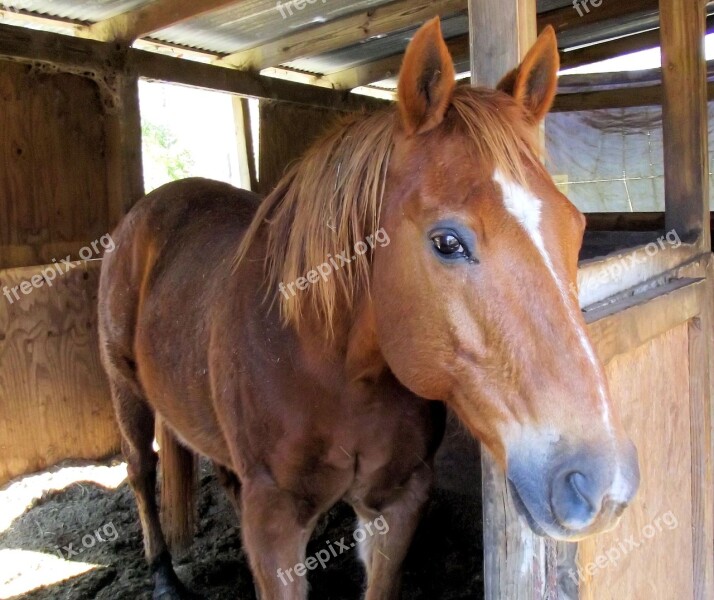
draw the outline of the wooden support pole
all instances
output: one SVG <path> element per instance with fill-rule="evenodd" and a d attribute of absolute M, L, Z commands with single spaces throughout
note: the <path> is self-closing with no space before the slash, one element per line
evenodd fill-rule
<path fill-rule="evenodd" d="M 536 39 L 537 31 L 535 0 L 470 0 L 469 4 L 471 68 L 472 72 L 472 84 L 484 87 L 495 88 L 501 78 L 520 63 L 521 59 Z"/>
<path fill-rule="evenodd" d="M 564 556 L 568 555 L 566 546 L 536 535 L 518 514 L 505 473 L 486 449 L 482 447 L 482 478 L 484 545 L 484 575 L 485 599 L 490 600 L 501 600 L 505 598 L 540 598 L 556 600 L 559 596 L 558 551 Z M 495 87 L 502 76 L 518 65 L 536 38 L 536 0 L 469 0 L 472 83 L 479 86 Z M 560 597 L 577 598 L 577 591 L 571 583 L 566 593 L 561 593 Z M 567 575 L 567 569 L 563 569 L 561 576 Z"/>
<path fill-rule="evenodd" d="M 114 228 L 133 205 L 137 201 L 144 195 L 141 124 L 139 102 L 138 77 L 130 75 L 117 75 L 114 80 L 114 106 L 108 106 L 105 121 L 107 134 L 107 146 L 105 152 L 108 212 L 107 218 L 110 229 Z"/>
<path fill-rule="evenodd" d="M 710 251 L 708 180 L 708 123 L 706 67 L 704 51 L 706 0 L 660 0 L 660 25 L 663 85 L 663 121 L 666 227 L 675 230 L 683 240 L 693 241 L 697 238 L 703 251 Z"/>
<path fill-rule="evenodd" d="M 236 143 L 238 151 L 238 156 L 240 173 L 241 187 L 250 190 L 257 190 L 257 182 L 256 165 L 252 130 L 251 126 L 250 115 L 249 100 L 238 96 L 232 96 L 232 102 L 235 130 Z"/>

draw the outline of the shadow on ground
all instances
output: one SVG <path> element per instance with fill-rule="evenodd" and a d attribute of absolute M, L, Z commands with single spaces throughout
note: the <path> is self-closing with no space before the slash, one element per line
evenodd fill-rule
<path fill-rule="evenodd" d="M 82 482 L 42 496 L 0 536 L 0 549 L 14 549 L 37 552 L 57 558 L 67 545 L 80 552 L 67 559 L 100 566 L 73 578 L 14 597 L 29 600 L 151 600 L 151 591 L 148 570 L 143 560 L 141 534 L 132 493 L 126 483 L 115 489 L 107 489 L 95 483 Z M 472 484 L 478 474 L 472 446 L 465 444 L 458 431 L 450 431 L 440 461 L 440 481 L 406 560 L 402 598 L 406 600 L 472 600 L 483 598 L 481 510 L 478 487 Z M 179 575 L 192 591 L 209 600 L 255 600 L 253 586 L 245 555 L 241 548 L 239 523 L 208 465 L 203 465 L 200 479 L 199 522 L 196 538 L 188 553 L 175 561 Z M 363 571 L 353 551 L 332 559 L 325 568 L 310 572 L 311 600 L 359 600 L 363 587 Z M 322 519 L 308 548 L 308 556 L 344 537 L 350 540 L 355 527 L 355 518 L 349 506 L 338 504 Z M 88 534 L 96 539 L 90 548 L 82 542 Z"/>

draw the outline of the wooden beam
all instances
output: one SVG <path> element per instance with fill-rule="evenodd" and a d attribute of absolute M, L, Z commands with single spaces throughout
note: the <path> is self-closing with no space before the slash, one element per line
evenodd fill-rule
<path fill-rule="evenodd" d="M 129 48 L 118 49 L 112 44 L 0 24 L 0 58 L 44 64 L 96 78 L 100 84 L 107 86 L 106 80 L 118 72 L 134 76 L 238 94 L 244 96 L 283 101 L 346 111 L 379 108 L 387 103 L 372 98 L 316 87 L 303 85 L 239 71 Z"/>
<path fill-rule="evenodd" d="M 324 76 L 319 79 L 323 82 L 328 82 L 336 89 L 346 90 L 368 85 L 372 83 L 398 76 L 403 58 L 403 54 L 398 54 L 372 62 Z M 467 36 L 460 36 L 447 42 L 450 52 L 454 58 L 467 56 L 469 51 L 469 41 Z"/>
<path fill-rule="evenodd" d="M 518 515 L 506 475 L 484 448 L 482 455 L 483 520 L 484 534 L 484 588 L 486 600 L 499 600 L 505 598 L 557 598 L 558 594 L 557 545 L 554 541 L 537 536 Z M 503 75 L 517 66 L 536 38 L 536 0 L 469 0 L 471 48 L 472 82 L 482 86 L 494 87 Z"/>
<path fill-rule="evenodd" d="M 442 0 L 429 2 L 408 0 L 401 0 L 396 2 L 330 22 L 251 49 L 239 51 L 216 60 L 216 64 L 242 69 L 259 70 L 283 64 L 301 57 L 316 55 L 364 41 L 376 35 L 387 34 L 424 21 L 436 15 L 443 16 L 467 10 L 466 0 Z M 572 7 L 548 12 L 538 19 L 538 30 L 549 24 L 553 24 L 560 33 L 603 20 L 638 12 L 656 5 L 657 0 L 635 0 L 635 4 L 609 4 L 606 11 L 601 10 L 605 5 L 593 10 L 583 20 L 572 18 L 578 12 Z M 403 54 L 398 54 L 317 79 L 310 83 L 320 85 L 317 81 L 327 81 L 339 89 L 348 89 L 369 84 L 398 74 Z M 617 52 L 619 46 L 632 51 L 646 47 L 652 39 L 652 35 L 645 37 L 631 36 L 627 43 L 611 46 L 612 52 Z M 457 62 L 466 62 L 469 52 L 461 52 L 469 36 L 459 36 L 451 39 L 455 49 L 451 54 Z M 581 64 L 578 51 L 570 57 L 570 66 Z M 604 47 L 601 52 L 608 52 Z"/>
<path fill-rule="evenodd" d="M 103 41 L 118 41 L 129 45 L 137 39 L 148 35 L 157 31 L 213 11 L 238 3 L 237 0 L 155 0 L 150 3 L 129 11 L 82 28 L 77 32 L 80 36 Z"/>
<path fill-rule="evenodd" d="M 643 32 L 618 38 L 608 41 L 591 45 L 573 50 L 560 52 L 561 62 L 561 68 L 566 69 L 581 66 L 640 51 L 660 47 L 660 32 L 658 28 Z M 706 34 L 714 33 L 714 15 L 707 17 L 706 26 Z"/>
<path fill-rule="evenodd" d="M 658 47 L 660 42 L 658 28 L 645 32 L 631 35 L 569 51 L 560 51 L 561 69 L 568 69 L 605 60 L 639 51 Z"/>
<path fill-rule="evenodd" d="M 576 67 L 659 46 L 659 30 L 655 29 L 641 34 L 637 34 L 572 51 L 560 51 L 562 69 Z M 404 54 L 397 54 L 322 77 L 310 76 L 312 80 L 305 78 L 305 82 L 314 85 L 323 85 L 328 81 L 335 89 L 348 89 L 369 84 L 398 75 Z M 469 44 L 469 36 L 457 36 L 447 41 L 452 56 L 457 64 L 468 62 Z M 710 28 L 714 33 L 714 19 Z"/>
<path fill-rule="evenodd" d="M 232 93 L 267 100 L 278 100 L 291 103 L 348 111 L 358 110 L 364 108 L 376 108 L 386 105 L 382 101 L 341 91 L 306 85 L 212 65 L 208 65 L 130 49 L 128 60 L 130 68 L 142 77 Z"/>
<path fill-rule="evenodd" d="M 548 25 L 552 25 L 557 34 L 566 31 L 634 14 L 649 12 L 655 13 L 658 9 L 658 0 L 627 0 L 627 2 L 609 2 L 605 0 L 597 7 L 584 0 L 579 0 L 578 3 L 570 4 L 562 8 L 543 13 L 538 17 L 538 28 L 539 32 Z"/>
<path fill-rule="evenodd" d="M 665 185 L 666 227 L 677 231 L 683 240 L 697 237 L 705 250 L 710 250 L 709 225 L 708 168 L 708 121 L 706 67 L 704 51 L 705 17 L 705 0 L 660 0 L 663 85 L 663 126 Z"/>
<path fill-rule="evenodd" d="M 562 68 L 571 68 L 658 46 L 659 42 L 659 30 L 655 29 L 641 34 L 636 34 L 566 52 L 560 51 Z M 323 85 L 327 82 L 337 89 L 352 89 L 359 86 L 364 86 L 385 79 L 397 76 L 403 59 L 403 54 L 398 54 L 321 77 L 315 77 L 315 81 L 305 81 L 314 85 Z M 449 48 L 456 63 L 467 63 L 469 59 L 469 35 L 455 37 L 448 41 Z M 560 26 L 563 31 L 571 26 L 564 18 Z M 541 29 L 543 21 L 539 19 L 537 28 Z M 487 56 L 481 55 L 483 61 L 488 61 Z M 714 18 L 711 23 L 711 27 L 714 32 Z M 548 22 L 558 22 L 551 17 Z"/>
<path fill-rule="evenodd" d="M 618 108 L 624 108 L 646 106 L 657 106 L 662 104 L 663 96 L 663 89 L 661 85 L 626 88 L 579 93 L 561 94 L 556 97 L 552 110 L 554 112 L 566 112 Z M 714 100 L 714 82 L 709 82 L 706 87 L 707 100 Z M 674 228 L 668 224 L 668 229 Z M 665 158 L 665 170 L 667 163 Z"/>
<path fill-rule="evenodd" d="M 664 230 L 664 212 L 603 212 L 601 213 L 588 213 L 585 215 L 587 222 L 586 230 L 590 232 L 595 231 L 615 232 L 626 231 L 637 231 L 635 232 Z"/>
<path fill-rule="evenodd" d="M 659 27 L 651 30 L 627 36 L 569 51 L 560 51 L 561 68 L 566 69 L 585 65 L 644 50 L 660 47 L 660 34 Z M 714 16 L 707 17 L 706 34 L 714 33 Z"/>
<path fill-rule="evenodd" d="M 268 67 L 284 64 L 300 57 L 324 53 L 364 41 L 375 36 L 391 33 L 425 21 L 437 15 L 444 16 L 466 10 L 465 0 L 401 0 L 386 5 L 376 7 L 305 30 L 251 49 L 234 53 L 217 60 L 218 64 L 243 69 L 261 70 Z M 289 9 L 289 3 L 284 4 Z"/>
<path fill-rule="evenodd" d="M 686 322 L 700 314 L 701 308 L 700 290 L 706 286 L 703 279 L 686 278 L 676 280 L 648 291 L 585 313 L 589 334 L 600 360 L 606 364 L 618 355 L 628 353 L 676 326 Z"/>

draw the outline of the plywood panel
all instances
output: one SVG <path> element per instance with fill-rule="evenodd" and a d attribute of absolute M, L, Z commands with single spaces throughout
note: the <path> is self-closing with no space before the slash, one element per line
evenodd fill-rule
<path fill-rule="evenodd" d="M 641 487 L 635 502 L 624 514 L 621 524 L 614 531 L 580 543 L 578 557 L 579 572 L 574 577 L 581 577 L 581 598 L 597 600 L 668 600 L 693 597 L 693 572 L 692 517 L 689 379 L 689 325 L 685 322 L 629 353 L 617 356 L 606 367 L 614 401 L 626 428 L 638 448 L 641 471 Z"/>
<path fill-rule="evenodd" d="M 119 448 L 119 435 L 114 419 L 107 383 L 99 361 L 96 308 L 99 260 L 81 264 L 55 280 L 51 287 L 44 284 L 10 303 L 4 295 L 0 295 L 0 485 L 12 477 L 43 468 L 65 458 L 98 458 L 117 452 Z M 0 294 L 5 286 L 11 288 L 39 273 L 41 267 L 0 270 Z"/>
<path fill-rule="evenodd" d="M 325 130 L 337 120 L 339 113 L 325 109 L 276 102 L 260 101 L 260 150 L 258 184 L 258 192 L 266 196 L 279 181 L 289 165 L 300 157 Z"/>
<path fill-rule="evenodd" d="M 81 247 L 81 242 L 91 241 L 109 231 L 105 158 L 107 147 L 102 99 L 96 83 L 84 77 L 63 73 L 46 73 L 29 66 L 5 61 L 0 61 L 0 199 L 0 268 L 47 263 L 68 248 Z"/>

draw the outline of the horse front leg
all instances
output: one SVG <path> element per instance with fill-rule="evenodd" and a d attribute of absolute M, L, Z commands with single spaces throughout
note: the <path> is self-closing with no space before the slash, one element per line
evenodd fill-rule
<path fill-rule="evenodd" d="M 271 481 L 249 481 L 243 481 L 241 493 L 241 524 L 244 547 L 248 556 L 259 600 L 307 600 L 308 586 L 304 569 L 296 566 L 302 564 L 304 568 L 306 547 L 319 515 L 316 511 L 307 509 L 292 493 L 280 489 Z"/>
<path fill-rule="evenodd" d="M 370 509 L 368 503 L 355 505 L 360 527 L 364 534 L 364 540 L 359 543 L 359 555 L 365 566 L 368 580 L 365 600 L 398 600 L 400 594 L 402 566 L 427 502 L 433 479 L 433 473 L 430 467 L 424 464 L 414 471 L 405 485 L 400 489 L 398 494 L 378 511 Z"/>

